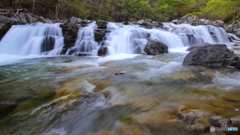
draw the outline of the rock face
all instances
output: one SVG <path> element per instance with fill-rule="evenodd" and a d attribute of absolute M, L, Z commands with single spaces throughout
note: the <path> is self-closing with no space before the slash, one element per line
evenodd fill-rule
<path fill-rule="evenodd" d="M 79 29 L 78 27 L 74 25 L 70 25 L 69 23 L 64 23 L 66 24 L 61 24 L 60 27 L 62 28 L 62 32 L 64 37 L 64 48 L 69 48 L 74 46 L 75 44 L 75 42 L 77 38 L 78 29 Z"/>
<path fill-rule="evenodd" d="M 53 36 L 49 35 L 50 36 L 46 36 L 41 46 L 41 52 L 45 52 L 48 51 L 53 50 L 55 42 L 55 38 Z"/>
<path fill-rule="evenodd" d="M 225 28 L 226 32 L 235 34 L 240 37 L 240 20 L 237 20 L 235 21 L 231 24 L 225 26 Z"/>
<path fill-rule="evenodd" d="M 18 18 L 17 17 L 13 17 L 9 18 L 11 17 L 5 17 L 7 16 L 0 15 L 0 41 L 3 37 L 11 27 L 13 25 L 24 25 L 27 23 L 25 22 L 24 22 Z"/>
<path fill-rule="evenodd" d="M 187 16 L 183 16 L 182 18 L 171 21 L 176 24 L 184 24 L 199 25 L 213 25 L 219 27 L 224 27 L 224 22 L 220 20 L 211 21 L 206 19 L 202 19 L 195 17 L 191 17 L 193 16 L 185 15 Z"/>
<path fill-rule="evenodd" d="M 219 67 L 232 66 L 236 67 L 237 63 L 239 62 L 239 58 L 233 51 L 229 50 L 225 44 L 215 44 L 201 43 L 188 48 L 188 51 L 190 51 L 185 58 L 183 62 L 183 65 L 187 66 L 192 65 L 197 65 L 213 67 Z"/>
<path fill-rule="evenodd" d="M 110 32 L 110 31 L 107 30 L 107 26 L 108 22 L 103 20 L 98 20 L 97 22 L 96 20 L 97 27 L 98 28 L 94 30 L 94 38 L 96 42 L 101 45 L 98 50 L 98 56 L 103 56 L 107 55 L 108 49 L 104 42 L 106 34 Z"/>
<path fill-rule="evenodd" d="M 98 51 L 98 56 L 103 56 L 107 55 L 108 52 L 108 48 L 105 46 L 101 46 Z"/>
<path fill-rule="evenodd" d="M 94 30 L 94 38 L 96 42 L 100 43 L 105 40 L 106 39 L 104 39 L 106 34 L 110 32 L 111 31 L 106 30 L 107 28 L 107 26 L 108 22 L 103 20 L 99 20 L 95 23 L 97 24 L 97 29 Z"/>
<path fill-rule="evenodd" d="M 145 52 L 149 55 L 156 55 L 164 53 L 168 53 L 168 46 L 160 41 L 158 40 L 150 40 L 146 45 L 144 49 Z"/>
<path fill-rule="evenodd" d="M 60 26 L 62 29 L 62 31 L 64 39 L 64 46 L 61 52 L 61 54 L 65 54 L 67 52 L 68 48 L 70 48 L 74 46 L 77 39 L 78 34 L 78 30 L 83 27 L 84 27 L 93 21 L 88 20 L 84 20 L 80 18 L 72 17 L 71 17 L 69 21 L 62 24 Z M 74 50 L 73 50 L 70 52 L 74 52 Z M 85 54 L 84 55 L 85 57 Z"/>

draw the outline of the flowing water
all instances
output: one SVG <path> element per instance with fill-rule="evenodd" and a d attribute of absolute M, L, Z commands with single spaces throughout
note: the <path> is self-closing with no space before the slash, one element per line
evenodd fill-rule
<path fill-rule="evenodd" d="M 63 45 L 63 38 L 59 24 L 35 24 L 20 26 L 13 26 L 0 43 L 0 115 L 0 134 L 29 135 L 35 134 L 52 135 L 73 135 L 98 134 L 174 134 L 202 134 L 210 127 L 209 118 L 216 117 L 229 118 L 239 116 L 240 104 L 239 100 L 240 92 L 240 72 L 233 69 L 218 68 L 214 69 L 198 66 L 182 66 L 182 62 L 187 53 L 185 49 L 193 44 L 202 42 L 217 43 L 226 43 L 230 44 L 223 29 L 210 26 L 189 26 L 166 23 L 163 29 L 145 29 L 134 25 L 126 26 L 115 23 L 108 23 L 108 30 L 112 32 L 106 35 L 105 44 L 108 48 L 108 56 L 102 57 L 95 56 L 83 57 L 77 57 L 70 55 L 57 56 Z M 94 22 L 87 27 L 79 30 L 75 48 L 82 52 L 90 52 L 94 54 L 98 46 L 93 37 Z M 149 39 L 158 39 L 169 46 L 170 53 L 154 56 L 142 55 L 144 46 Z M 189 125 L 181 122 L 181 119 L 175 114 L 180 110 L 186 113 L 192 110 L 198 110 L 204 115 L 192 124 L 197 130 L 190 130 Z"/>

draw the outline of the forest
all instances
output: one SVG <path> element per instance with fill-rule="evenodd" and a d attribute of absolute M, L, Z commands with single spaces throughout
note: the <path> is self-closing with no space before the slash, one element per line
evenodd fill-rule
<path fill-rule="evenodd" d="M 196 17 L 204 18 L 212 20 L 222 20 L 226 23 L 240 18 L 240 0 L 1 0 L 0 4 L 0 8 L 10 8 L 19 9 L 24 8 L 33 13 L 37 15 L 41 15 L 50 19 L 66 19 L 72 16 L 79 17 L 83 19 L 97 20 L 101 19 L 102 20 L 120 22 L 126 21 L 130 21 L 142 19 L 151 19 L 157 21 L 169 21 L 183 16 L 187 14 Z"/>

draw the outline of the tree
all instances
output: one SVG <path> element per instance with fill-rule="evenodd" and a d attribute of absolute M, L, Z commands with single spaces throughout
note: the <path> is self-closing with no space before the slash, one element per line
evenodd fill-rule
<path fill-rule="evenodd" d="M 207 0 L 206 6 L 199 11 L 199 12 L 192 13 L 189 15 L 193 15 L 201 17 L 205 17 L 209 19 L 218 19 L 223 20 L 230 16 L 232 16 L 232 19 L 237 18 L 239 17 L 239 13 L 240 9 L 239 7 L 240 1 L 238 0 L 209 0 L 208 2 Z"/>

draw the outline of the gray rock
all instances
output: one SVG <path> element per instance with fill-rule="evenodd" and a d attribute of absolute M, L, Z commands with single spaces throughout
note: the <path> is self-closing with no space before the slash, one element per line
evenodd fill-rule
<path fill-rule="evenodd" d="M 94 37 L 95 41 L 99 43 L 103 41 L 104 41 L 105 35 L 110 32 L 110 31 L 103 29 L 95 29 L 94 32 Z"/>
<path fill-rule="evenodd" d="M 191 51 L 201 46 L 212 45 L 208 43 L 199 43 L 201 44 L 197 44 L 192 46 L 187 49 L 187 51 Z"/>
<path fill-rule="evenodd" d="M 149 55 L 156 55 L 164 53 L 168 53 L 168 46 L 160 41 L 158 40 L 150 40 L 146 45 L 144 49 L 145 52 Z"/>
<path fill-rule="evenodd" d="M 5 24 L 10 23 L 16 21 L 21 21 L 19 19 L 6 17 L 2 15 L 0 15 L 0 22 L 1 24 Z"/>
<path fill-rule="evenodd" d="M 215 116 L 210 118 L 209 117 L 209 121 L 211 125 L 215 127 L 219 126 L 219 125 L 218 121 L 222 119 L 223 118 L 219 116 Z"/>
<path fill-rule="evenodd" d="M 224 27 L 224 22 L 220 20 L 211 21 L 206 19 L 201 19 L 196 17 L 188 16 L 190 15 L 186 15 L 182 17 L 183 18 L 173 20 L 172 23 L 179 24 L 184 24 L 199 25 L 213 25 L 219 27 Z"/>
<path fill-rule="evenodd" d="M 240 20 L 238 20 L 234 21 L 232 24 L 226 25 L 224 26 L 226 27 L 224 27 L 227 32 L 230 33 L 237 34 L 235 35 L 240 36 Z"/>
<path fill-rule="evenodd" d="M 77 22 L 78 18 L 74 17 L 71 17 L 70 20 L 70 25 L 75 25 Z"/>
<path fill-rule="evenodd" d="M 46 19 L 45 23 L 52 24 L 53 23 L 52 20 Z"/>
<path fill-rule="evenodd" d="M 77 23 L 81 23 L 83 20 L 79 18 L 77 18 Z"/>
<path fill-rule="evenodd" d="M 103 56 L 107 55 L 108 49 L 106 46 L 101 46 L 98 51 L 98 56 Z"/>
<path fill-rule="evenodd" d="M 36 21 L 36 17 L 35 19 L 32 15 L 29 14 L 26 14 L 28 22 L 28 23 L 32 23 Z"/>
<path fill-rule="evenodd" d="M 24 13 L 20 13 L 17 15 L 20 20 L 21 21 L 25 23 L 27 23 L 27 21 L 25 17 L 25 14 Z"/>
<path fill-rule="evenodd" d="M 218 121 L 218 126 L 222 127 L 226 127 L 230 126 L 230 119 L 222 119 Z"/>
<path fill-rule="evenodd" d="M 0 22 L 0 29 L 6 24 L 1 24 Z"/>
<path fill-rule="evenodd" d="M 153 21 L 149 19 L 144 19 L 146 20 L 141 20 L 134 22 L 131 23 L 134 24 L 135 24 L 145 28 L 158 28 L 158 27 L 162 28 L 163 26 L 163 24 L 161 22 Z"/>
<path fill-rule="evenodd" d="M 181 112 L 176 114 L 181 120 L 182 118 L 182 121 L 186 124 L 192 125 L 195 124 L 196 120 L 202 117 L 203 113 L 201 111 L 197 110 L 191 110 L 191 111 L 187 113 Z"/>
<path fill-rule="evenodd" d="M 39 17 L 42 21 L 46 22 L 46 19 L 43 17 L 41 16 Z"/>
<path fill-rule="evenodd" d="M 229 50 L 225 44 L 212 44 L 202 43 L 191 47 L 187 50 L 191 50 L 190 51 L 185 58 L 183 62 L 183 65 L 187 66 L 192 65 L 197 65 L 213 67 L 220 67 L 231 66 L 235 66 L 239 59 L 238 57 L 233 51 Z"/>

